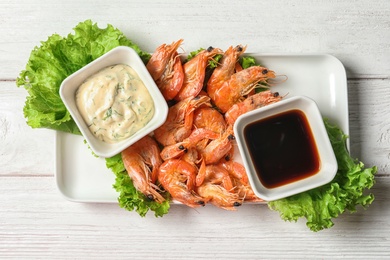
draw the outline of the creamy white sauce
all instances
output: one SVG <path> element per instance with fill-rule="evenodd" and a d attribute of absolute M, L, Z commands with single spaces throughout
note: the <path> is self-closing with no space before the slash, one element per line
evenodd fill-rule
<path fill-rule="evenodd" d="M 88 78 L 78 89 L 76 93 L 76 104 L 82 116 L 92 133 L 101 140 L 108 143 L 118 142 L 132 135 L 143 127 L 150 121 L 154 114 L 155 109 L 152 97 L 134 69 L 127 65 L 119 64 L 105 68 Z"/>

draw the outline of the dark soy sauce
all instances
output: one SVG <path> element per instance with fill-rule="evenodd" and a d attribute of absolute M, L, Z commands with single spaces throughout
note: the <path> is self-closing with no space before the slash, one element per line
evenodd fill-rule
<path fill-rule="evenodd" d="M 311 129 L 304 113 L 299 110 L 292 110 L 257 121 L 247 125 L 244 129 L 244 134 L 245 138 L 251 158 L 258 176 L 263 185 L 268 188 L 274 188 L 306 178 L 315 174 L 319 171 L 320 165 L 319 157 L 317 147 Z"/>

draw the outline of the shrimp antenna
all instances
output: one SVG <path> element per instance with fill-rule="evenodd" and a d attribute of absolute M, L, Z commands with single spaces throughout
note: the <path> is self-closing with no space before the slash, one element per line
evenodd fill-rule
<path fill-rule="evenodd" d="M 187 60 L 187 56 L 185 52 L 185 49 L 181 46 L 178 48 L 182 51 L 180 53 L 178 50 L 176 57 L 179 57 L 181 61 L 182 64 L 186 62 Z"/>
<path fill-rule="evenodd" d="M 287 81 L 288 80 L 288 76 L 286 75 L 276 75 L 275 78 L 271 79 L 268 79 L 267 84 L 271 86 L 276 86 L 274 85 L 280 84 Z"/>

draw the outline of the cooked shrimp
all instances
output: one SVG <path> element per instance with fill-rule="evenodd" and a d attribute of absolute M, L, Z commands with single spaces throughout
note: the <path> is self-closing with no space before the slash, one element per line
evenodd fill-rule
<path fill-rule="evenodd" d="M 189 137 L 185 138 L 182 142 L 179 142 L 175 144 L 167 146 L 164 147 L 160 154 L 163 160 L 167 160 L 180 157 L 188 151 L 188 149 L 195 148 L 199 142 L 205 139 L 207 140 L 211 139 L 215 139 L 219 137 L 220 136 L 216 133 L 210 130 L 203 128 L 199 128 L 192 131 Z"/>
<path fill-rule="evenodd" d="M 263 67 L 257 66 L 253 66 L 236 73 L 231 76 L 229 80 L 224 83 L 215 93 L 212 99 L 215 105 L 224 113 L 230 109 L 233 105 L 242 101 L 244 96 L 251 92 L 256 86 L 260 82 L 265 82 L 267 79 L 276 77 L 274 72 Z"/>
<path fill-rule="evenodd" d="M 272 92 L 268 90 L 250 96 L 243 101 L 235 104 L 225 113 L 225 119 L 228 124 L 233 125 L 237 118 L 241 115 L 252 110 L 262 107 L 266 105 L 274 103 L 279 101 L 282 99 L 282 95 L 281 97 L 278 92 Z"/>
<path fill-rule="evenodd" d="M 249 183 L 247 175 L 245 169 L 245 167 L 241 164 L 232 160 L 224 160 L 226 161 L 222 161 L 219 165 L 223 167 L 228 171 L 235 189 L 238 194 L 240 199 L 251 202 L 256 202 L 263 201 L 263 200 L 257 197 L 253 191 Z"/>
<path fill-rule="evenodd" d="M 156 84 L 160 90 L 166 101 L 172 100 L 179 92 L 182 87 L 184 79 L 184 74 L 181 61 L 179 56 L 177 56 L 169 63 L 168 67 L 163 74 L 156 82 Z"/>
<path fill-rule="evenodd" d="M 162 163 L 160 156 L 160 151 L 157 143 L 150 136 L 146 136 L 126 149 L 121 153 L 122 159 L 126 170 L 133 183 L 134 187 L 143 194 L 150 199 L 160 202 L 164 201 L 164 198 L 158 193 L 159 189 L 156 183 L 158 173 L 158 169 Z"/>
<path fill-rule="evenodd" d="M 194 111 L 194 126 L 198 128 L 203 128 L 208 129 L 217 133 L 222 133 L 226 130 L 227 125 L 223 116 L 220 112 L 213 108 L 207 107 L 200 107 Z"/>
<path fill-rule="evenodd" d="M 209 47 L 208 49 L 200 52 L 193 58 L 187 62 L 183 65 L 184 75 L 184 81 L 181 89 L 175 99 L 179 101 L 185 99 L 189 97 L 194 97 L 199 94 L 203 87 L 206 72 L 206 68 L 210 60 L 216 55 L 222 53 L 221 49 Z"/>
<path fill-rule="evenodd" d="M 205 206 L 205 200 L 201 197 L 194 191 L 195 185 L 195 180 L 197 172 L 197 168 L 190 163 L 183 160 L 177 159 L 173 159 L 164 162 L 160 167 L 158 173 L 158 180 L 162 185 L 171 195 L 173 199 L 178 201 L 188 206 L 193 207 Z"/>
<path fill-rule="evenodd" d="M 227 155 L 232 148 L 232 142 L 235 138 L 233 134 L 233 130 L 230 126 L 220 137 L 214 140 L 207 144 L 205 148 L 200 151 L 202 157 L 206 164 L 211 164 L 216 163 L 226 155 Z"/>
<path fill-rule="evenodd" d="M 180 57 L 177 52 L 177 50 L 184 40 L 181 39 L 169 45 L 165 44 L 160 45 L 155 51 L 146 66 L 146 67 L 159 88 L 161 92 L 166 100 L 170 100 L 174 98 L 180 90 L 183 84 L 184 78 L 184 73 Z"/>
<path fill-rule="evenodd" d="M 216 92 L 224 83 L 229 80 L 231 76 L 235 73 L 235 69 L 238 63 L 239 56 L 245 52 L 246 46 L 239 45 L 235 47 L 230 46 L 225 52 L 223 56 L 219 62 L 219 64 L 214 70 L 207 83 L 207 92 L 209 96 L 213 99 Z"/>
<path fill-rule="evenodd" d="M 207 182 L 205 182 L 205 183 L 198 187 L 197 186 L 197 191 L 200 196 L 205 199 L 209 202 L 218 207 L 228 210 L 236 210 L 236 207 L 243 205 L 237 194 L 235 193 L 230 192 L 225 189 L 220 185 Z"/>
<path fill-rule="evenodd" d="M 222 185 L 225 189 L 229 190 L 233 190 L 233 184 L 230 176 L 228 171 L 221 165 L 216 164 L 206 165 L 203 162 L 204 171 L 202 171 L 203 176 L 199 178 L 196 182 L 196 186 L 200 186 L 201 185 L 205 182 L 210 182 L 210 183 Z"/>
<path fill-rule="evenodd" d="M 179 102 L 170 108 L 168 114 L 167 119 L 164 124 L 155 130 L 154 133 L 156 140 L 164 146 L 172 145 L 182 141 L 191 134 L 191 132 L 193 125 L 193 114 L 195 109 L 200 106 L 204 104 L 209 104 L 210 98 L 206 96 L 201 96 L 193 98 L 188 98 L 184 100 Z"/>
<path fill-rule="evenodd" d="M 152 55 L 146 66 L 147 69 L 151 75 L 154 80 L 155 80 L 159 79 L 167 68 L 170 61 L 171 62 L 177 55 L 177 50 L 184 40 L 182 39 L 179 40 L 169 45 L 165 44 L 163 44 L 156 48 L 155 52 Z"/>
<path fill-rule="evenodd" d="M 194 165 L 199 165 L 201 162 L 202 161 L 199 153 L 197 149 L 195 148 L 189 148 L 183 155 L 180 159 L 184 160 Z"/>
<path fill-rule="evenodd" d="M 235 210 L 235 206 L 236 207 L 241 205 L 241 201 L 237 193 L 235 193 L 232 181 L 229 175 L 228 171 L 221 166 L 217 165 L 207 165 L 205 169 L 205 177 L 203 182 L 196 189 L 199 195 L 206 199 L 209 202 L 218 207 L 228 210 Z"/>

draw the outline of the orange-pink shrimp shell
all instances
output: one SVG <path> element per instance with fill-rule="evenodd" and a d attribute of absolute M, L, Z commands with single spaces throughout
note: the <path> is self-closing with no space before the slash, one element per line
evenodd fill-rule
<path fill-rule="evenodd" d="M 208 49 L 200 52 L 193 58 L 187 62 L 183 65 L 184 75 L 184 81 L 181 89 L 175 98 L 177 101 L 183 100 L 189 97 L 194 97 L 199 94 L 203 87 L 206 72 L 206 68 L 210 59 L 212 59 L 215 55 L 223 53 L 220 49 L 216 48 L 209 47 Z"/>
<path fill-rule="evenodd" d="M 162 94 L 167 101 L 171 100 L 178 94 L 182 87 L 184 80 L 184 74 L 180 58 L 181 57 L 177 56 L 172 60 L 174 61 L 170 62 L 168 67 L 163 74 L 156 82 L 156 83 Z"/>
<path fill-rule="evenodd" d="M 170 159 L 177 158 L 185 154 L 188 150 L 188 149 L 195 148 L 199 142 L 205 139 L 207 140 L 214 139 L 218 138 L 220 136 L 218 134 L 210 130 L 203 128 L 197 128 L 192 131 L 189 137 L 185 138 L 182 142 L 179 142 L 175 144 L 167 146 L 164 147 L 160 154 L 162 159 L 165 161 Z"/>
<path fill-rule="evenodd" d="M 182 43 L 184 39 L 181 39 L 171 44 L 163 44 L 156 48 L 155 52 L 152 55 L 146 66 L 147 69 L 151 75 L 154 80 L 156 80 L 160 78 L 163 74 L 167 67 L 170 61 L 171 61 L 177 56 L 176 52 L 179 47 Z"/>
<path fill-rule="evenodd" d="M 220 185 L 207 182 L 205 182 L 205 183 L 198 187 L 197 186 L 197 191 L 200 196 L 209 202 L 218 207 L 228 210 L 236 210 L 236 207 L 241 206 L 242 203 L 236 193 L 230 192 L 224 188 Z"/>
<path fill-rule="evenodd" d="M 209 96 L 213 99 L 216 92 L 224 83 L 229 80 L 231 76 L 235 73 L 236 64 L 238 64 L 238 60 L 241 54 L 245 53 L 246 46 L 238 45 L 235 47 L 230 46 L 225 52 L 223 56 L 219 62 L 219 64 L 214 70 L 207 83 L 207 92 Z"/>
<path fill-rule="evenodd" d="M 126 149 L 121 153 L 122 159 L 126 170 L 133 183 L 134 187 L 143 194 L 150 199 L 161 203 L 165 199 L 158 193 L 159 189 L 156 184 L 157 177 L 159 168 L 162 163 L 160 156 L 160 151 L 157 143 L 150 136 L 146 136 Z"/>
<path fill-rule="evenodd" d="M 217 165 L 207 165 L 204 172 L 205 174 L 204 180 L 201 184 L 196 182 L 200 184 L 197 188 L 198 194 L 204 198 L 209 202 L 218 207 L 228 210 L 236 210 L 235 206 L 236 207 L 242 204 L 237 193 L 235 193 L 232 181 L 228 172 L 224 167 Z"/>
<path fill-rule="evenodd" d="M 197 128 L 203 128 L 208 129 L 217 133 L 223 133 L 226 129 L 227 125 L 223 116 L 220 112 L 213 108 L 209 107 L 201 107 L 197 109 L 196 109 L 194 113 L 194 126 Z"/>
<path fill-rule="evenodd" d="M 215 105 L 224 113 L 230 109 L 233 105 L 239 102 L 243 101 L 243 97 L 252 91 L 256 86 L 260 82 L 264 82 L 270 78 L 275 78 L 275 74 L 274 72 L 263 67 L 257 66 L 253 66 L 233 74 L 228 81 L 227 81 L 216 91 L 214 96 L 212 99 Z"/>
<path fill-rule="evenodd" d="M 227 124 L 232 125 L 234 124 L 237 118 L 241 115 L 245 113 L 264 106 L 280 101 L 283 97 L 277 92 L 272 92 L 268 90 L 250 96 L 243 101 L 235 104 L 225 113 L 225 119 L 227 123 Z"/>
<path fill-rule="evenodd" d="M 206 96 L 200 96 L 193 98 L 188 98 L 184 100 L 179 102 L 173 106 L 169 108 L 167 119 L 163 125 L 158 128 L 154 131 L 154 135 L 157 141 L 164 146 L 172 145 L 182 141 L 190 135 L 192 130 L 193 124 L 193 114 L 195 109 L 200 106 L 204 104 L 210 105 L 210 98 Z"/>
<path fill-rule="evenodd" d="M 250 202 L 259 202 L 263 201 L 263 200 L 257 197 L 253 191 L 249 183 L 246 171 L 245 172 L 245 167 L 241 164 L 235 161 L 231 160 L 227 161 L 223 161 L 219 164 L 223 167 L 228 171 L 235 189 L 240 199 Z"/>
<path fill-rule="evenodd" d="M 211 141 L 205 148 L 200 151 L 202 157 L 206 164 L 212 164 L 216 163 L 230 152 L 233 147 L 232 142 L 235 138 L 234 136 L 232 127 L 229 127 L 224 133 L 220 135 L 220 137 L 216 139 Z"/>
<path fill-rule="evenodd" d="M 205 205 L 205 199 L 201 197 L 194 191 L 195 185 L 195 181 L 197 172 L 197 168 L 192 164 L 183 160 L 177 159 L 173 159 L 164 162 L 159 169 L 158 176 L 158 180 L 162 185 L 171 195 L 173 199 L 193 208 Z"/>
<path fill-rule="evenodd" d="M 155 51 L 152 55 L 146 66 L 147 69 L 156 83 L 165 99 L 170 100 L 174 98 L 178 93 L 183 85 L 184 77 L 184 73 L 180 57 L 177 52 L 178 47 L 179 48 L 183 41 L 182 39 L 179 40 L 169 45 L 165 44 L 160 45 Z"/>

